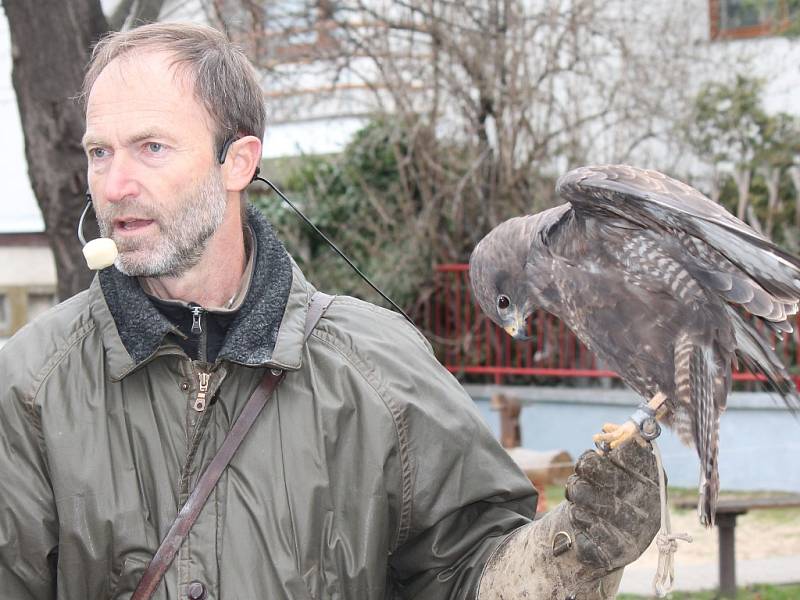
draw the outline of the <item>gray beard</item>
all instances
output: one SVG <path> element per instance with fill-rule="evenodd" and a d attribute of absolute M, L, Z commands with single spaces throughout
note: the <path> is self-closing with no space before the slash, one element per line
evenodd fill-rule
<path fill-rule="evenodd" d="M 151 242 L 134 240 L 126 241 L 115 240 L 118 246 L 119 254 L 115 262 L 116 268 L 124 274 L 133 277 L 179 277 L 197 264 L 205 251 L 208 242 L 223 222 L 226 206 L 226 193 L 219 171 L 211 171 L 206 179 L 193 189 L 184 194 L 176 205 L 166 211 L 155 202 L 144 208 L 138 200 L 130 203 L 138 205 L 137 215 L 145 209 L 143 216 L 156 219 L 156 224 L 160 231 L 159 239 L 143 252 L 140 245 Z M 113 230 L 113 218 L 126 210 L 126 203 L 120 202 L 110 206 L 98 219 L 101 235 L 107 238 Z"/>

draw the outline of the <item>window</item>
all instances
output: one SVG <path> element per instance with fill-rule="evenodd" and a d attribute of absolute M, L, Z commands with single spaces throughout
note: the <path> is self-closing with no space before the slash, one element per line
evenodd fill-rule
<path fill-rule="evenodd" d="M 748 38 L 786 33 L 790 28 L 794 29 L 800 17 L 800 0 L 709 0 L 710 34 L 712 40 Z"/>
<path fill-rule="evenodd" d="M 0 329 L 4 329 L 8 326 L 9 322 L 9 316 L 8 299 L 6 293 L 0 293 Z"/>
<path fill-rule="evenodd" d="M 30 321 L 50 308 L 55 305 L 56 301 L 55 295 L 52 293 L 28 293 L 27 310 L 27 320 Z"/>

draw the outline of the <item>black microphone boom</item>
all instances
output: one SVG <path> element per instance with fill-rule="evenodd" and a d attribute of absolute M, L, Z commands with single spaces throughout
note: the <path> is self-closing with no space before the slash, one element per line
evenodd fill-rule
<path fill-rule="evenodd" d="M 414 326 L 413 321 L 400 307 L 372 282 L 343 252 L 309 219 L 272 183 L 259 175 L 261 169 L 257 168 L 251 182 L 257 180 L 266 184 L 279 195 L 282 200 L 287 203 L 302 220 L 322 239 L 373 289 L 396 310 L 401 314 Z M 92 205 L 91 196 L 87 189 L 86 195 L 87 203 L 80 217 L 77 229 L 77 236 L 82 245 L 86 248 L 87 244 L 83 234 L 83 225 L 88 212 Z M 217 158 L 220 164 L 224 163 L 230 144 L 236 139 L 229 139 L 222 147 Z"/>
<path fill-rule="evenodd" d="M 252 181 L 258 180 L 266 184 L 279 195 L 281 199 L 291 207 L 299 217 L 345 261 L 364 281 L 413 325 L 415 324 L 410 317 L 392 300 L 372 282 L 320 229 L 307 217 L 272 183 L 259 175 L 260 169 L 257 168 Z"/>

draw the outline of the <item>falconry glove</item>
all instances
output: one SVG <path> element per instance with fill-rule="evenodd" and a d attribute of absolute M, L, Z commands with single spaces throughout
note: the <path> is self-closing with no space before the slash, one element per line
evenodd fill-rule
<path fill-rule="evenodd" d="M 615 597 L 624 566 L 638 558 L 651 543 L 660 526 L 660 503 L 656 462 L 648 443 L 645 447 L 632 443 L 603 456 L 589 450 L 580 457 L 566 487 L 567 499 L 542 518 L 514 532 L 501 544 L 487 563 L 479 585 L 478 600 L 550 599 L 555 600 L 602 600 Z"/>

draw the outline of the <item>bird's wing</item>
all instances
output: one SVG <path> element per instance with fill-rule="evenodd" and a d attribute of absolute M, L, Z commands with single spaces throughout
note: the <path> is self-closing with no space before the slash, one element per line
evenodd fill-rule
<path fill-rule="evenodd" d="M 624 219 L 645 228 L 680 234 L 688 234 L 684 242 L 693 246 L 692 252 L 710 267 L 694 273 L 704 284 L 718 292 L 728 301 L 745 305 L 752 313 L 774 323 L 785 323 L 786 316 L 796 313 L 800 296 L 800 259 L 784 251 L 693 188 L 658 172 L 622 165 L 581 167 L 562 176 L 557 183 L 557 192 L 570 202 L 575 213 L 602 218 Z M 792 330 L 786 323 L 775 328 L 785 331 Z"/>
<path fill-rule="evenodd" d="M 657 172 L 626 166 L 591 166 L 573 170 L 560 178 L 557 184 L 557 191 L 569 201 L 575 214 L 605 221 L 622 219 L 644 229 L 660 232 L 673 239 L 676 255 L 697 282 L 726 302 L 743 306 L 779 333 L 793 331 L 786 317 L 797 313 L 800 296 L 800 259 L 782 250 L 693 188 Z M 760 371 L 781 394 L 789 407 L 796 411 L 800 405 L 787 371 L 768 343 L 731 308 L 727 313 L 734 330 L 737 351 L 749 368 Z"/>

